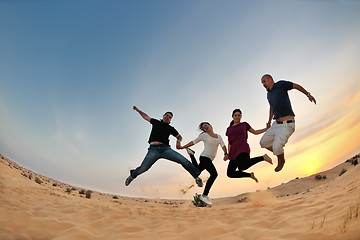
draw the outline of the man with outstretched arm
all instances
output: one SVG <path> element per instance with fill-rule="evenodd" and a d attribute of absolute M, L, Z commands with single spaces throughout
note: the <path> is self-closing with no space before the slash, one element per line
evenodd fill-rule
<path fill-rule="evenodd" d="M 267 127 L 270 127 L 265 133 L 261 139 L 260 142 L 261 147 L 272 151 L 274 155 L 276 155 L 278 159 L 278 164 L 274 171 L 279 172 L 283 167 L 285 162 L 284 151 L 284 147 L 290 137 L 295 130 L 295 115 L 293 111 L 288 93 L 288 90 L 295 89 L 306 95 L 310 101 L 316 103 L 316 101 L 314 97 L 300 85 L 289 81 L 281 80 L 275 83 L 271 75 L 267 74 L 261 77 L 261 82 L 267 91 L 267 97 L 270 107 L 269 114 L 269 118 L 267 123 Z M 272 119 L 275 119 L 274 123 L 271 125 Z"/>
<path fill-rule="evenodd" d="M 179 153 L 175 151 L 170 147 L 169 142 L 169 136 L 171 135 L 178 139 L 176 145 L 179 146 L 182 140 L 182 137 L 174 127 L 169 124 L 173 116 L 172 112 L 166 112 L 161 120 L 158 120 L 150 117 L 145 113 L 140 110 L 135 106 L 132 108 L 139 113 L 141 117 L 147 121 L 152 125 L 152 129 L 150 135 L 148 143 L 150 144 L 147 154 L 144 159 L 140 166 L 135 169 L 130 170 L 130 176 L 126 179 L 125 184 L 127 186 L 139 175 L 147 171 L 158 159 L 163 158 L 174 162 L 182 165 L 195 179 L 198 186 L 202 187 L 203 184 L 201 179 L 199 178 L 200 170 L 195 167 L 192 163 Z"/>

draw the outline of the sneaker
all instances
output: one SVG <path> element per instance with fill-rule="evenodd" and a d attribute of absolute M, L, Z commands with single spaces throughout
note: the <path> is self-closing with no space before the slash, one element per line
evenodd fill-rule
<path fill-rule="evenodd" d="M 201 195 L 200 198 L 200 200 L 209 205 L 212 205 L 212 203 L 209 199 L 209 197 L 205 195 Z"/>
<path fill-rule="evenodd" d="M 203 186 L 203 182 L 202 182 L 201 178 L 198 177 L 194 180 L 196 180 L 196 185 L 197 183 L 198 187 L 202 187 Z"/>
<path fill-rule="evenodd" d="M 126 179 L 125 184 L 125 186 L 128 186 L 134 179 L 131 175 Z"/>
<path fill-rule="evenodd" d="M 187 153 L 190 155 L 194 155 L 195 153 L 196 152 L 189 148 L 186 148 Z"/>

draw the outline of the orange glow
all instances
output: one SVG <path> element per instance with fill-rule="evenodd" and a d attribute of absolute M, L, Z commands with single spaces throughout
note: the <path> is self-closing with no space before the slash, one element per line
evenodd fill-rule
<path fill-rule="evenodd" d="M 360 133 L 360 112 L 358 108 L 360 104 L 360 91 L 347 99 L 349 100 L 344 102 L 338 107 L 344 109 L 348 108 L 347 113 L 321 129 L 286 147 L 289 155 L 291 156 L 291 160 L 300 164 L 299 167 L 303 173 L 315 173 L 319 171 L 325 170 L 339 163 L 339 161 L 344 161 L 344 154 L 356 154 L 360 149 L 359 141 L 357 140 Z"/>

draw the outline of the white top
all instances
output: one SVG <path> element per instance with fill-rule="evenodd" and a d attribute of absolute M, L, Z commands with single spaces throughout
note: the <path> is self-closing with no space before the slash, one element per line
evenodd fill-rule
<path fill-rule="evenodd" d="M 200 143 L 198 142 L 203 141 L 204 143 L 204 149 L 202 153 L 200 155 L 208 158 L 212 160 L 214 160 L 217 153 L 218 147 L 219 144 L 222 147 L 226 146 L 221 136 L 217 134 L 216 133 L 217 137 L 215 138 L 210 136 L 208 133 L 204 132 L 203 131 L 195 140 L 191 141 L 195 144 Z"/>

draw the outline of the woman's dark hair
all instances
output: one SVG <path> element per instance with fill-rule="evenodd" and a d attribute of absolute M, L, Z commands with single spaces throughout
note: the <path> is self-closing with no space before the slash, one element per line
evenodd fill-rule
<path fill-rule="evenodd" d="M 241 114 L 242 114 L 241 110 L 239 109 L 234 109 L 232 113 L 232 115 L 233 117 L 235 113 L 238 112 Z M 233 119 L 230 123 L 230 127 L 231 126 L 234 124 L 234 120 Z"/>
<path fill-rule="evenodd" d="M 204 131 L 202 128 L 203 125 L 206 124 L 210 125 L 210 126 L 212 125 L 208 122 L 201 122 L 199 125 L 199 129 L 203 131 Z"/>

